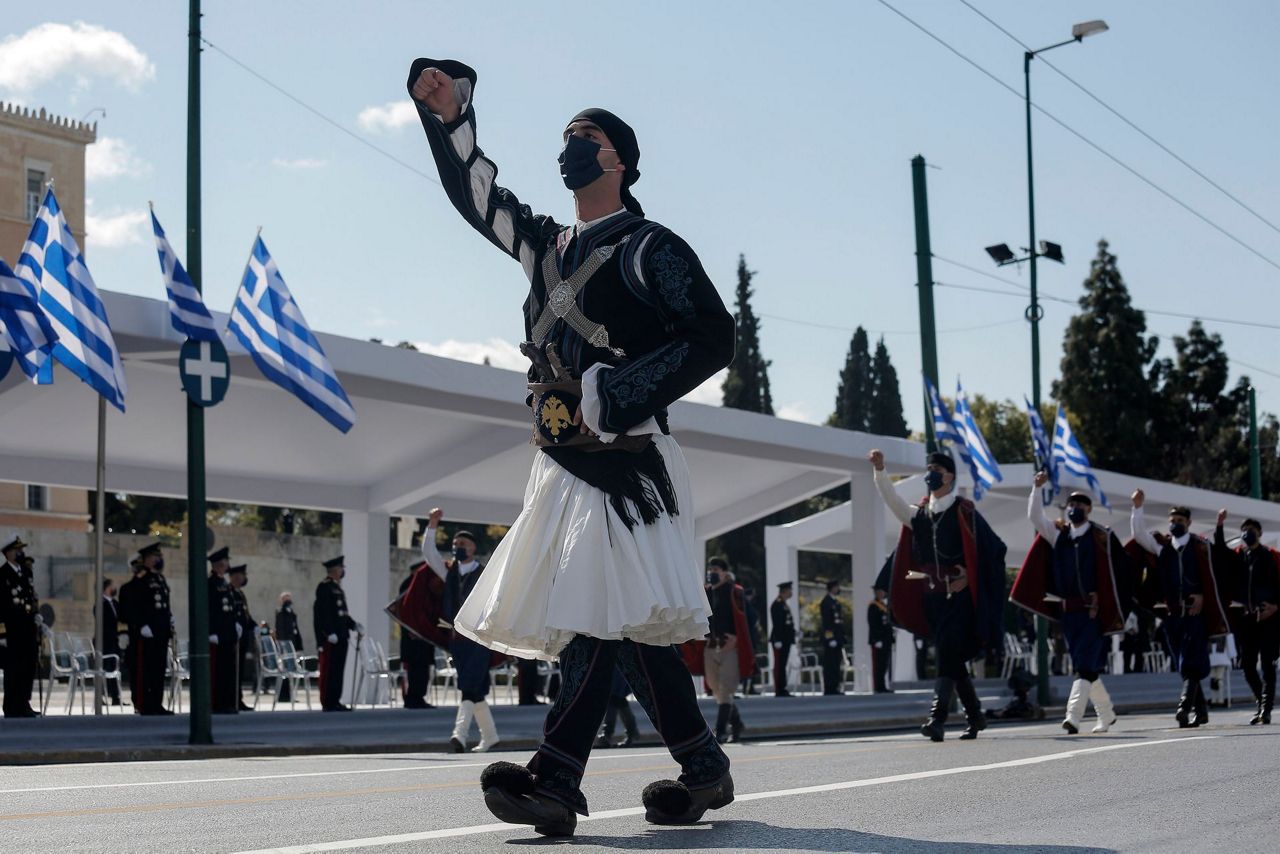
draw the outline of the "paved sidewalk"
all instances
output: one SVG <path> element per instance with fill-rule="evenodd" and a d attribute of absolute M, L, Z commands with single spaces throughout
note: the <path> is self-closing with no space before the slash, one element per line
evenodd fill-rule
<path fill-rule="evenodd" d="M 0 765 L 284 755 L 447 751 L 455 711 L 453 707 L 415 711 L 398 708 L 360 709 L 351 713 L 324 713 L 317 711 L 272 712 L 264 710 L 213 718 L 214 745 L 188 745 L 189 716 L 143 717 L 131 714 L 52 716 L 41 719 L 0 720 Z M 931 695 L 926 683 L 909 683 L 892 694 L 794 697 L 751 696 L 739 702 L 749 739 L 909 729 L 921 724 Z M 1120 714 L 1145 711 L 1172 712 L 1181 682 L 1175 674 L 1135 674 L 1105 679 Z M 495 718 L 505 747 L 530 749 L 538 743 L 547 707 L 495 706 Z M 1211 715 L 1247 718 L 1253 701 L 1241 674 L 1236 671 L 1232 684 L 1235 707 L 1229 710 L 1212 710 Z M 999 709 L 1010 699 L 1001 680 L 982 680 L 977 685 L 985 709 Z M 1055 676 L 1051 682 L 1055 702 L 1046 711 L 1047 720 L 1060 716 L 1071 679 Z M 643 713 L 634 704 L 644 743 L 657 744 L 656 736 Z M 714 721 L 715 707 L 710 698 L 702 701 L 703 714 Z M 963 726 L 962 715 L 952 715 L 953 726 Z"/>

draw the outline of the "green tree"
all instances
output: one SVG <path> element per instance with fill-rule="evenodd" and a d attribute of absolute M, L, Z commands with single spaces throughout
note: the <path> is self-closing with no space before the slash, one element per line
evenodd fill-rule
<path fill-rule="evenodd" d="M 868 431 L 871 417 L 875 382 L 867 332 L 859 325 L 853 334 L 844 366 L 840 374 L 835 404 L 835 410 L 828 420 L 828 425 L 850 430 Z"/>
<path fill-rule="evenodd" d="M 980 394 L 970 394 L 969 399 L 970 407 L 977 425 L 993 455 L 999 464 L 1033 462 L 1030 432 L 1024 406 L 1019 405 L 1010 400 L 994 401 Z M 1046 425 L 1053 423 L 1051 415 Z"/>
<path fill-rule="evenodd" d="M 1076 433 L 1095 467 L 1148 476 L 1159 455 L 1152 446 L 1151 433 L 1159 414 L 1153 389 L 1159 373 L 1154 361 L 1159 339 L 1146 336 L 1145 314 L 1133 306 L 1114 256 L 1108 250 L 1108 243 L 1101 239 L 1079 302 L 1081 312 L 1071 319 L 1066 330 L 1060 380 L 1053 384 L 1053 395 L 1066 406 Z"/>
<path fill-rule="evenodd" d="M 892 363 L 882 335 L 878 341 L 872 363 L 873 390 L 871 408 L 868 424 L 868 431 L 873 434 L 900 437 L 907 437 L 909 433 L 903 412 L 902 400 L 896 370 Z"/>
<path fill-rule="evenodd" d="M 736 296 L 736 353 L 722 386 L 723 406 L 774 415 L 768 372 L 771 362 L 763 358 L 759 338 L 760 324 L 749 303 L 754 292 L 750 284 L 756 272 L 748 270 L 744 255 L 740 255 Z"/>

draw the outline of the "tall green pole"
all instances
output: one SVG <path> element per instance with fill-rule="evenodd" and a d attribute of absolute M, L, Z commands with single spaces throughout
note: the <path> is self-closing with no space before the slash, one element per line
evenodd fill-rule
<path fill-rule="evenodd" d="M 917 279 L 922 355 L 922 373 L 938 388 L 937 350 L 933 294 L 932 258 L 929 226 L 927 193 L 925 171 L 926 164 L 923 156 L 918 155 L 911 160 L 915 220 Z M 927 447 L 930 452 L 937 450 L 937 445 L 932 414 L 926 397 L 924 407 Z"/>
<path fill-rule="evenodd" d="M 207 515 L 206 500 L 204 410 L 185 395 L 187 408 L 188 468 L 188 576 L 190 688 L 190 744 L 212 744 L 208 606 L 208 590 L 205 576 Z M 187 189 L 187 271 L 197 292 L 202 288 L 201 246 L 200 113 L 200 0 L 190 0 Z"/>
<path fill-rule="evenodd" d="M 1256 499 L 1262 499 L 1260 447 L 1257 422 L 1256 399 L 1256 393 L 1254 387 L 1249 387 L 1248 392 L 1249 419 L 1250 475 L 1250 496 Z"/>
<path fill-rule="evenodd" d="M 1037 414 L 1041 409 L 1039 320 L 1043 312 L 1038 302 L 1037 281 L 1037 249 L 1035 225 L 1034 184 L 1032 142 L 1032 104 L 1030 94 L 1030 67 L 1035 54 L 1027 50 L 1024 54 L 1025 105 L 1026 131 L 1029 242 L 1028 246 L 1030 303 L 1026 312 L 1031 328 L 1032 401 Z M 1039 705 L 1046 706 L 1050 703 L 1048 634 L 1046 618 L 1037 615 L 1035 619 L 1036 636 L 1037 698 Z"/>

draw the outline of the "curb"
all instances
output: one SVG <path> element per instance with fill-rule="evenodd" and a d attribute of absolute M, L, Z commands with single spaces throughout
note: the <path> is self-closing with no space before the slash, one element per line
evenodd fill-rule
<path fill-rule="evenodd" d="M 114 748 L 108 747 L 41 750 L 0 753 L 0 765 L 19 766 L 240 758 L 395 753 L 451 753 L 448 740 L 439 741 L 349 744 L 327 743 L 280 745 L 253 743 L 200 745 L 182 744 Z M 749 728 L 747 741 L 775 738 L 826 736 L 911 731 L 919 725 L 919 716 L 914 714 L 909 718 L 900 715 L 886 718 L 785 724 Z M 1130 714 L 1172 710 L 1169 702 L 1140 701 L 1116 704 L 1117 713 Z M 517 738 L 502 741 L 505 750 L 534 750 L 539 746 L 540 739 Z M 1065 712 L 1062 706 L 1045 707 L 1045 721 L 1051 721 Z M 660 747 L 661 743 L 651 737 L 642 737 L 641 747 Z M 1037 723 L 1033 720 L 1002 721 L 990 720 L 994 728 L 1007 723 Z"/>

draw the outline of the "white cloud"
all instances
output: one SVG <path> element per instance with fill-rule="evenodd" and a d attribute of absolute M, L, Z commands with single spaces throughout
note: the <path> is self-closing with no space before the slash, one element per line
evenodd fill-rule
<path fill-rule="evenodd" d="M 86 179 L 90 181 L 125 176 L 131 177 L 145 174 L 150 171 L 150 165 L 136 155 L 130 144 L 118 138 L 103 136 L 86 148 Z"/>
<path fill-rule="evenodd" d="M 30 92 L 39 86 L 66 74 L 71 75 L 78 86 L 86 86 L 92 77 L 106 78 L 133 90 L 155 77 L 155 67 L 141 51 L 121 33 L 82 22 L 71 24 L 43 23 L 20 35 L 10 36 L 0 43 L 0 88 L 17 93 Z"/>
<path fill-rule="evenodd" d="M 420 351 L 439 356 L 483 365 L 486 356 L 493 367 L 524 371 L 529 367 L 529 361 L 519 350 L 517 346 L 500 338 L 495 337 L 482 341 L 460 341 L 451 339 L 440 343 L 424 342 L 414 342 Z"/>
<path fill-rule="evenodd" d="M 374 132 L 384 132 L 396 130 L 416 122 L 418 117 L 417 108 L 410 100 L 388 102 L 384 105 L 367 107 L 357 115 L 357 124 L 362 130 Z"/>
<path fill-rule="evenodd" d="M 278 168 L 293 170 L 307 170 L 320 168 L 326 166 L 328 162 L 326 159 L 316 158 L 296 158 L 292 159 L 284 158 L 273 158 L 272 165 Z"/>
<path fill-rule="evenodd" d="M 728 368 L 719 371 L 681 399 L 686 401 L 716 406 L 722 405 L 723 399 L 722 385 L 728 373 Z"/>
<path fill-rule="evenodd" d="M 146 244 L 149 233 L 149 217 L 147 211 L 125 211 L 125 212 L 100 215 L 93 213 L 86 213 L 86 242 L 91 249 L 112 248 L 136 244 Z"/>

